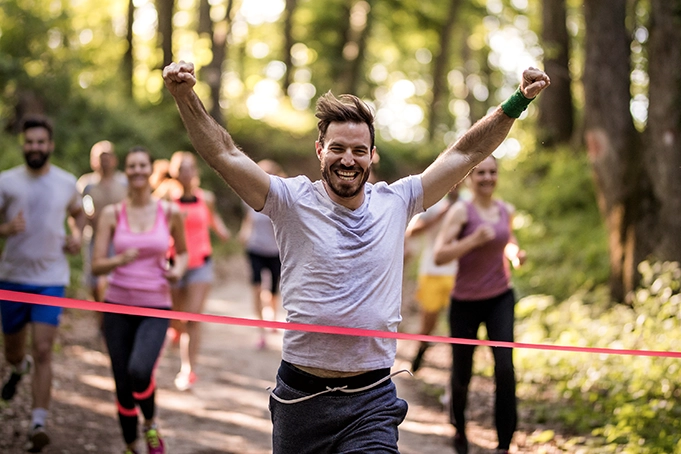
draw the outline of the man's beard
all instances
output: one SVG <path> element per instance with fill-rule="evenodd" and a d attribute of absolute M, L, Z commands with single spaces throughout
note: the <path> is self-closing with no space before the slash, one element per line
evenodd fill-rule
<path fill-rule="evenodd" d="M 42 168 L 46 163 L 49 159 L 50 153 L 46 153 L 37 151 L 32 152 L 24 153 L 24 157 L 25 161 L 29 168 L 34 170 L 38 170 Z"/>
<path fill-rule="evenodd" d="M 344 198 L 351 198 L 359 194 L 363 189 L 370 175 L 370 167 L 364 170 L 359 167 L 348 168 L 340 165 L 333 166 L 334 169 L 353 171 L 358 171 L 361 175 L 361 179 L 359 183 L 356 187 L 344 185 L 338 185 L 331 182 L 331 175 L 332 169 L 323 165 L 322 163 L 321 171 L 323 180 L 326 182 L 328 187 L 338 196 Z"/>

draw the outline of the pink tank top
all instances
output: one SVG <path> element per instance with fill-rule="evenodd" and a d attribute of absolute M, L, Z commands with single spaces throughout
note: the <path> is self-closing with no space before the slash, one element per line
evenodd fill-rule
<path fill-rule="evenodd" d="M 161 202 L 159 201 L 154 225 L 150 230 L 137 233 L 130 230 L 127 216 L 126 203 L 122 203 L 113 238 L 114 253 L 119 254 L 128 249 L 135 248 L 139 250 L 139 255 L 135 261 L 115 268 L 109 276 L 109 283 L 105 295 L 105 300 L 109 302 L 136 306 L 158 308 L 171 308 L 170 284 L 165 277 L 166 256 L 170 243 L 170 236 L 168 224 Z"/>
<path fill-rule="evenodd" d="M 504 203 L 500 201 L 495 201 L 499 210 L 499 218 L 496 223 L 491 224 L 495 232 L 495 237 L 485 244 L 472 250 L 465 255 L 459 258 L 459 268 L 456 278 L 456 283 L 451 296 L 458 300 L 481 300 L 491 298 L 502 294 L 510 288 L 510 271 L 508 262 L 504 255 L 504 250 L 510 238 L 509 214 Z M 467 222 L 463 227 L 458 239 L 471 235 L 480 225 L 490 224 L 481 218 L 475 206 L 470 202 L 465 202 L 467 209 Z"/>

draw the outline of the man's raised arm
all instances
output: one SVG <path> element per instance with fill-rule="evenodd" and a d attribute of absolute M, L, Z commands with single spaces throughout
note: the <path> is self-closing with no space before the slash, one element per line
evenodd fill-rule
<path fill-rule="evenodd" d="M 228 132 L 209 115 L 193 88 L 196 83 L 193 63 L 180 62 L 172 63 L 163 69 L 164 83 L 176 102 L 183 122 L 193 145 L 197 152 L 211 167 L 215 169 L 232 188 L 245 202 L 256 210 L 261 210 L 264 206 L 266 197 L 269 191 L 270 176 L 237 147 Z"/>
<path fill-rule="evenodd" d="M 430 207 L 442 198 L 454 185 L 460 181 L 479 163 L 492 153 L 505 139 L 514 121 L 534 98 L 544 89 L 550 85 L 550 81 L 547 75 L 539 69 L 531 68 L 524 71 L 520 87 L 511 97 L 495 110 L 477 122 L 452 145 L 442 152 L 438 157 L 422 174 L 422 182 L 424 193 L 424 209 Z"/>

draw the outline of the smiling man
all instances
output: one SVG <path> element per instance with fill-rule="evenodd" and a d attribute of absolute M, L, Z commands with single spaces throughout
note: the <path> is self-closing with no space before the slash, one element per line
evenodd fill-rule
<path fill-rule="evenodd" d="M 534 97 L 550 84 L 544 72 L 531 68 L 524 72 L 520 89 L 503 105 L 477 123 L 455 143 L 448 147 L 422 174 L 403 178 L 392 184 L 367 182 L 374 153 L 374 116 L 368 106 L 355 96 L 325 94 L 317 101 L 318 139 L 314 147 L 321 164 L 322 181 L 311 182 L 307 177 L 284 178 L 268 175 L 235 145 L 230 135 L 209 116 L 193 89 L 196 80 L 192 63 L 178 62 L 164 68 L 164 82 L 176 102 L 189 136 L 198 153 L 216 170 L 247 204 L 271 217 L 282 260 L 281 296 L 290 322 L 397 331 L 400 317 L 404 232 L 411 217 L 437 202 L 503 141 L 515 120 Z M 329 453 L 334 452 L 397 453 L 398 427 L 408 412 L 406 402 L 398 398 L 390 376 L 395 357 L 396 340 L 286 331 L 277 384 L 271 395 L 270 406 L 273 428 L 273 453 Z"/>
<path fill-rule="evenodd" d="M 76 254 L 80 249 L 80 233 L 85 221 L 75 176 L 51 164 L 49 159 L 54 149 L 52 123 L 44 117 L 33 117 L 23 121 L 23 153 L 25 164 L 0 173 L 0 236 L 7 238 L 0 262 L 0 289 L 62 297 L 69 282 L 69 266 L 65 253 Z M 28 447 L 29 452 L 40 452 L 49 442 L 45 427 L 51 392 L 51 355 L 62 308 L 9 301 L 0 301 L 0 309 L 6 361 L 10 363 L 11 371 L 2 388 L 2 400 L 12 400 L 23 375 L 29 372 L 30 365 L 35 361 L 32 384 L 33 408 Z M 31 328 L 33 358 L 25 353 L 29 324 Z M 71 233 L 67 236 L 64 225 L 68 215 Z"/>
<path fill-rule="evenodd" d="M 328 95 L 318 103 L 319 110 L 317 115 L 321 118 L 319 139 L 316 143 L 316 151 L 321 164 L 321 174 L 330 194 L 337 203 L 354 205 L 353 208 L 357 208 L 363 199 L 361 193 L 369 177 L 372 157 L 374 152 L 373 139 L 373 126 L 370 130 L 366 121 L 371 119 L 371 112 L 366 112 L 367 118 L 360 123 L 330 123 L 325 119 L 333 114 L 327 112 L 329 104 L 333 103 L 332 95 Z"/>

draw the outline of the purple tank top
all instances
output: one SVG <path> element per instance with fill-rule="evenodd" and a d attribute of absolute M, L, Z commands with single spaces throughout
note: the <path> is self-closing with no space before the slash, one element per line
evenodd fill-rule
<path fill-rule="evenodd" d="M 495 201 L 499 210 L 499 218 L 496 223 L 491 224 L 495 232 L 495 237 L 485 244 L 472 250 L 465 255 L 459 258 L 459 268 L 456 278 L 456 284 L 452 293 L 453 298 L 459 300 L 481 300 L 491 298 L 499 295 L 510 289 L 510 271 L 508 262 L 504 255 L 504 250 L 510 239 L 509 214 L 504 203 L 500 201 Z M 458 239 L 471 235 L 480 225 L 490 224 L 481 218 L 479 212 L 471 202 L 464 202 L 467 209 L 467 222 L 463 227 Z"/>
<path fill-rule="evenodd" d="M 158 308 L 171 308 L 170 285 L 164 275 L 165 271 L 166 257 L 170 243 L 170 235 L 167 219 L 159 200 L 154 226 L 150 230 L 143 232 L 131 232 L 127 217 L 126 203 L 122 203 L 113 238 L 113 245 L 116 255 L 128 249 L 135 248 L 139 250 L 138 258 L 130 263 L 115 268 L 109 276 L 109 283 L 105 295 L 105 300 L 110 302 L 135 306 Z"/>

